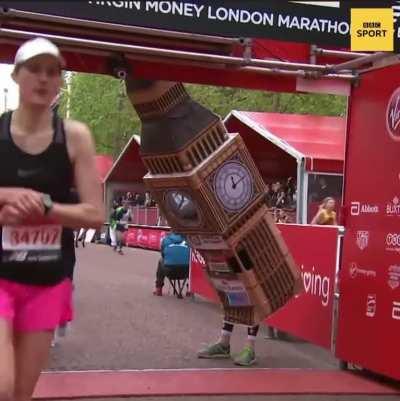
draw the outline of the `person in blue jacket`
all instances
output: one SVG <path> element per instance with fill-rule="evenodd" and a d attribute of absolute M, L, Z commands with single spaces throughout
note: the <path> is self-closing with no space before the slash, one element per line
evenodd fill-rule
<path fill-rule="evenodd" d="M 165 276 L 173 279 L 180 279 L 187 278 L 189 274 L 189 270 L 190 248 L 186 241 L 185 237 L 179 234 L 171 232 L 162 240 L 161 247 L 161 257 L 158 264 L 155 287 L 153 294 L 158 296 L 162 296 L 162 289 L 164 285 Z"/>

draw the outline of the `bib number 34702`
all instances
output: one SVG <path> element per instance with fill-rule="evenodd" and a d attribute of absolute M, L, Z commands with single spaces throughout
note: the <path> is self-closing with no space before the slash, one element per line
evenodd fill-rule
<path fill-rule="evenodd" d="M 36 226 L 3 226 L 2 245 L 4 251 L 15 251 L 22 250 L 26 251 L 33 250 L 39 251 L 48 250 L 57 250 L 61 248 L 61 243 L 62 227 L 58 225 L 40 225 Z"/>

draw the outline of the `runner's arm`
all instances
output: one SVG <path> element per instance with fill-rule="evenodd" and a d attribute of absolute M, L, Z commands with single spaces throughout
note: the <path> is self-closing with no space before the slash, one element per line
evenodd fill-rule
<path fill-rule="evenodd" d="M 322 210 L 320 210 L 315 216 L 312 220 L 310 224 L 312 225 L 319 224 L 320 224 L 321 217 L 322 213 Z"/>
<path fill-rule="evenodd" d="M 77 227 L 86 228 L 100 228 L 104 222 L 105 218 L 105 213 L 102 198 L 102 189 L 95 163 L 95 146 L 90 132 L 86 125 L 78 122 L 70 121 L 66 121 L 65 125 L 67 136 L 68 151 L 74 167 L 75 182 L 80 201 L 78 204 L 66 204 L 54 203 L 53 207 L 49 213 L 49 217 L 54 220 L 65 226 L 73 228 Z"/>

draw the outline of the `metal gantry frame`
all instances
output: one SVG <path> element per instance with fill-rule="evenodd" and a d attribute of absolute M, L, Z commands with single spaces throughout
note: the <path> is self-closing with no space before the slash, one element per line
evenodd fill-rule
<path fill-rule="evenodd" d="M 270 75 L 299 77 L 313 79 L 325 78 L 330 79 L 338 79 L 352 82 L 357 79 L 356 69 L 393 55 L 390 53 L 381 52 L 372 54 L 328 50 L 311 46 L 311 61 L 318 55 L 330 56 L 351 59 L 343 63 L 334 65 L 329 64 L 301 63 L 276 60 L 264 60 L 251 58 L 251 38 L 230 38 L 130 26 L 111 23 L 101 22 L 47 15 L 11 9 L 1 8 L 0 13 L 0 41 L 7 42 L 25 40 L 32 37 L 41 36 L 53 41 L 65 50 L 77 50 L 81 53 L 105 56 L 112 56 L 116 53 L 123 54 L 127 59 L 156 60 L 162 58 L 164 62 L 187 65 L 211 66 L 222 69 L 234 69 L 239 72 L 246 72 Z M 142 46 L 120 41 L 116 42 L 77 37 L 76 27 L 88 34 L 103 32 L 106 36 L 116 40 L 121 39 L 115 34 L 128 34 L 150 38 L 162 38 L 163 42 L 167 40 L 174 40 L 190 44 L 199 44 L 220 50 L 235 46 L 244 46 L 243 57 L 237 57 L 230 55 L 182 50 L 176 50 L 155 46 Z M 25 30 L 30 21 L 34 27 L 39 28 L 41 23 L 49 22 L 66 27 L 66 35 L 29 30 Z M 18 28 L 5 28 L 4 24 L 14 22 Z"/>

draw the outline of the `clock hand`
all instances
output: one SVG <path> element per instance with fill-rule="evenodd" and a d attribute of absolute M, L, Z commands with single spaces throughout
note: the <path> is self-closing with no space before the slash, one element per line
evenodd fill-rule
<path fill-rule="evenodd" d="M 232 189 L 235 189 L 237 184 L 238 183 L 235 183 L 233 176 L 230 176 L 232 184 Z"/>
<path fill-rule="evenodd" d="M 246 178 L 245 174 L 244 176 L 240 177 L 238 181 L 234 182 L 233 177 L 234 176 L 231 176 L 232 184 L 232 189 L 235 189 L 240 182 L 242 181 Z"/>

